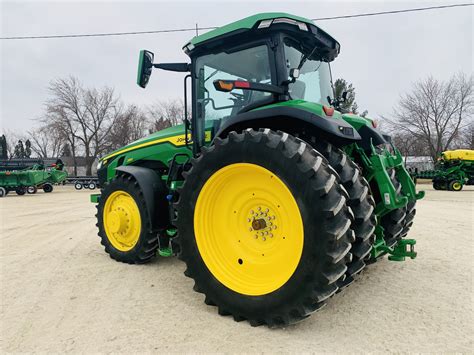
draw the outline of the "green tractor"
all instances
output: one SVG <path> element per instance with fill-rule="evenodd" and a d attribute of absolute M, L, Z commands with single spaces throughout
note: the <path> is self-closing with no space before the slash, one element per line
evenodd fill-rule
<path fill-rule="evenodd" d="M 100 195 L 92 195 L 91 200 L 97 204 L 97 224 L 101 241 L 110 257 L 118 261 L 133 264 L 149 262 L 157 253 L 163 256 L 177 255 L 187 264 L 185 275 L 193 279 L 196 291 L 205 294 L 205 304 L 217 306 L 219 315 L 232 315 L 236 321 L 247 320 L 253 325 L 283 326 L 299 321 L 322 307 L 331 296 L 351 283 L 367 264 L 387 254 L 392 261 L 416 256 L 413 240 L 404 239 L 413 221 L 416 200 L 422 198 L 404 167 L 401 155 L 377 129 L 375 121 L 352 114 L 342 114 L 335 109 L 342 98 L 334 98 L 329 63 L 337 57 L 340 47 L 338 42 L 308 19 L 283 13 L 264 13 L 246 18 L 193 38 L 183 48 L 191 63 L 154 63 L 154 54 L 141 50 L 137 83 L 143 88 L 147 85 L 153 68 L 184 73 L 185 108 L 191 94 L 191 119 L 186 112 L 183 124 L 160 131 L 111 153 L 100 160 L 98 175 L 102 190 Z"/>

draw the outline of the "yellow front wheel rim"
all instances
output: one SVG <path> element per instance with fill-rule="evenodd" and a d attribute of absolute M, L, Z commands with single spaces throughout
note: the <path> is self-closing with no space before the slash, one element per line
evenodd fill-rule
<path fill-rule="evenodd" d="M 118 250 L 124 252 L 131 250 L 137 243 L 139 239 L 141 231 L 141 218 L 139 209 L 133 197 L 125 191 L 119 190 L 109 195 L 105 203 L 103 214 L 103 224 L 106 235 L 111 244 Z"/>
<path fill-rule="evenodd" d="M 195 209 L 194 220 L 195 237 L 199 252 L 206 266 L 216 279 L 230 289 L 241 294 L 256 296 L 271 293 L 284 285 L 290 278 L 300 262 L 304 240 L 303 222 L 297 203 L 291 192 L 282 180 L 272 172 L 258 165 L 245 163 L 238 163 L 224 167 L 213 174 L 204 185 L 198 197 Z"/>
<path fill-rule="evenodd" d="M 453 185 L 453 189 L 456 191 L 459 191 L 460 190 L 462 186 L 461 183 L 457 182 L 456 181 Z"/>

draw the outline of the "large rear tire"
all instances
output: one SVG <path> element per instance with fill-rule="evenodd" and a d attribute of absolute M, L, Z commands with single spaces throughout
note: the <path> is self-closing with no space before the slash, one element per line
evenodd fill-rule
<path fill-rule="evenodd" d="M 366 265 L 365 261 L 369 255 L 375 239 L 374 233 L 377 220 L 374 212 L 375 206 L 374 200 L 370 193 L 369 183 L 362 175 L 358 167 L 343 151 L 324 141 L 318 140 L 310 144 L 325 157 L 338 174 L 340 178 L 339 180 L 348 193 L 349 198 L 347 203 L 354 214 L 354 219 L 351 226 L 355 234 L 355 240 L 352 244 L 351 251 L 353 257 L 351 262 L 347 266 L 346 279 L 339 284 L 341 288 L 350 284 L 354 279 L 354 277 L 362 271 Z"/>
<path fill-rule="evenodd" d="M 142 264 L 148 262 L 155 256 L 158 245 L 158 237 L 157 233 L 151 233 L 151 224 L 148 215 L 143 194 L 137 182 L 133 177 L 121 175 L 117 177 L 104 187 L 101 194 L 101 197 L 97 206 L 98 212 L 96 215 L 97 219 L 98 234 L 101 239 L 101 243 L 112 259 L 122 262 L 132 264 Z"/>
<path fill-rule="evenodd" d="M 202 155 L 192 161 L 192 168 L 187 172 L 177 205 L 177 222 L 181 251 L 180 258 L 187 264 L 185 275 L 195 280 L 195 291 L 205 294 L 205 304 L 217 306 L 220 315 L 231 315 L 238 321 L 247 319 L 251 325 L 283 326 L 299 321 L 324 305 L 327 299 L 338 290 L 338 281 L 345 279 L 346 264 L 351 258 L 350 250 L 354 235 L 350 228 L 352 216 L 346 204 L 347 194 L 337 181 L 337 176 L 318 152 L 302 141 L 284 133 L 267 130 L 248 130 L 242 133 L 231 132 L 226 139 L 216 138 L 214 146 L 203 149 Z"/>

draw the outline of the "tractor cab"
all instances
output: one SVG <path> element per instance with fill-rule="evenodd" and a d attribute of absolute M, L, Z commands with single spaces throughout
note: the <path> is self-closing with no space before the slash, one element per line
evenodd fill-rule
<path fill-rule="evenodd" d="M 192 98 L 192 137 L 197 146 L 196 153 L 205 142 L 205 132 L 210 126 L 213 137 L 228 126 L 230 120 L 235 123 L 242 114 L 252 112 L 279 103 L 289 102 L 299 100 L 301 106 L 306 102 L 328 107 L 333 96 L 329 63 L 337 57 L 340 47 L 338 42 L 308 19 L 284 13 L 265 13 L 252 16 L 219 28 L 194 38 L 182 48 L 191 59 L 191 65 L 181 64 L 181 68 L 190 71 Z M 139 74 L 139 82 L 147 83 L 152 59 L 139 67 L 145 71 L 146 80 Z M 180 64 L 155 64 L 155 67 L 175 71 Z"/>

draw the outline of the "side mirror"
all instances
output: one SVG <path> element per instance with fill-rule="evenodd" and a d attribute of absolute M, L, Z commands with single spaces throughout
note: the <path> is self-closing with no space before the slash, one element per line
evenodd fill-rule
<path fill-rule="evenodd" d="M 345 91 L 342 93 L 342 100 L 345 101 L 346 101 L 348 93 L 349 92 Z"/>
<path fill-rule="evenodd" d="M 143 88 L 147 86 L 152 72 L 154 55 L 152 52 L 145 50 L 141 50 L 140 52 L 138 69 L 137 78 L 137 85 Z"/>

